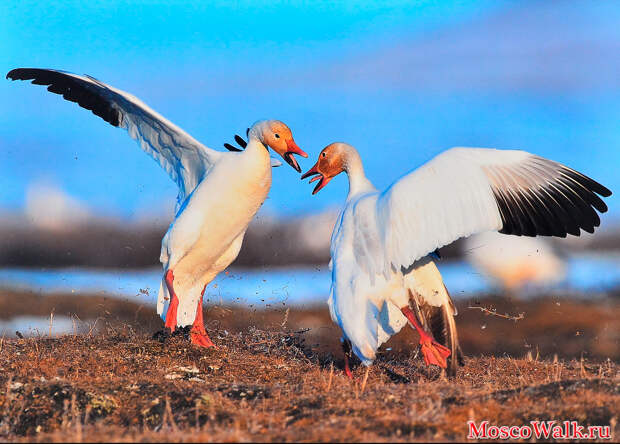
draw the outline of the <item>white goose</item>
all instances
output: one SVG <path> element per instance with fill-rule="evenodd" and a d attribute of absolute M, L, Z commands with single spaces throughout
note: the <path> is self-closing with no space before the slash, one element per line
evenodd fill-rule
<path fill-rule="evenodd" d="M 450 373 L 455 374 L 459 350 L 453 315 L 457 313 L 429 254 L 459 238 L 480 232 L 496 230 L 506 234 L 530 236 L 542 235 L 564 237 L 568 234 L 579 236 L 581 229 L 591 233 L 601 223 L 596 210 L 602 213 L 608 208 L 597 195 L 610 196 L 612 191 L 580 173 L 560 164 L 523 151 L 470 148 L 454 148 L 444 152 L 422 166 L 399 179 L 383 192 L 379 192 L 365 176 L 360 155 L 351 145 L 334 143 L 323 149 L 317 162 L 302 178 L 317 175 L 309 182 L 319 181 L 312 194 L 325 187 L 332 178 L 343 171 L 349 176 L 349 191 L 347 200 L 333 231 L 331 245 L 332 284 L 329 305 L 332 318 L 342 329 L 346 372 L 350 376 L 347 355 L 350 347 L 366 366 L 374 361 L 377 348 L 408 321 L 420 334 L 421 349 L 426 363 L 447 367 L 450 354 Z M 433 337 L 433 333 L 442 336 L 440 345 Z"/>
<path fill-rule="evenodd" d="M 154 158 L 178 185 L 177 210 L 175 218 L 163 239 L 160 259 L 164 272 L 158 296 L 157 311 L 162 316 L 166 304 L 165 325 L 172 332 L 178 327 L 192 326 L 190 334 L 192 343 L 207 347 L 214 345 L 205 331 L 202 313 L 202 299 L 207 284 L 237 257 L 249 223 L 266 198 L 271 185 L 271 163 L 267 147 L 271 147 L 299 172 L 300 168 L 292 154 L 308 157 L 295 143 L 290 130 L 284 123 L 276 120 L 256 122 L 248 131 L 248 143 L 243 152 L 220 152 L 206 147 L 181 129 L 158 114 L 135 97 L 92 78 L 55 70 L 20 68 L 9 72 L 6 77 L 13 80 L 31 80 L 35 84 L 49 85 L 48 91 L 62 95 L 66 99 L 77 103 L 113 125 L 128 130 L 130 136 L 138 142 L 142 149 Z"/>
<path fill-rule="evenodd" d="M 467 238 L 464 244 L 465 258 L 485 276 L 509 294 L 517 296 L 523 291 L 534 289 L 539 290 L 562 281 L 566 275 L 567 263 L 546 238 L 538 237 L 519 238 L 512 236 L 506 236 L 496 232 L 485 232 Z"/>

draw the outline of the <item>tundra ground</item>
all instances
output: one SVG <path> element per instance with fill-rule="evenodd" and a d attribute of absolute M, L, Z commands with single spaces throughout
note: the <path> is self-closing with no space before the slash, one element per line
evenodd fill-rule
<path fill-rule="evenodd" d="M 80 320 L 75 333 L 51 338 L 45 331 L 25 338 L 5 337 L 0 340 L 0 438 L 4 440 L 45 441 L 388 441 L 465 440 L 468 419 L 500 425 L 527 424 L 533 420 L 577 420 L 583 425 L 610 425 L 617 438 L 620 409 L 619 326 L 620 305 L 615 297 L 593 302 L 546 297 L 525 301 L 482 298 L 461 302 L 457 320 L 467 361 L 457 377 L 448 381 L 437 368 L 426 368 L 416 352 L 416 335 L 406 330 L 384 346 L 365 380 L 366 367 L 355 366 L 353 382 L 343 376 L 337 329 L 332 326 L 325 308 L 282 307 L 256 311 L 237 307 L 210 307 L 206 312 L 207 328 L 218 348 L 206 350 L 194 347 L 179 335 L 162 343 L 151 336 L 162 325 L 150 308 L 112 299 L 56 295 L 43 297 L 26 293 L 2 292 L 0 306 L 30 306 L 30 314 L 75 314 Z M 470 307 L 480 307 L 518 320 L 511 320 Z M 20 298 L 20 304 L 9 304 L 11 298 Z"/>

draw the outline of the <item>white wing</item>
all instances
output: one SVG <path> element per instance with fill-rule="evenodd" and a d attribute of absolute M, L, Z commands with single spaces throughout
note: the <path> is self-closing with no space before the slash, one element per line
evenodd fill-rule
<path fill-rule="evenodd" d="M 142 149 L 155 159 L 177 184 L 179 188 L 177 207 L 185 200 L 210 169 L 224 153 L 209 149 L 178 127 L 154 111 L 134 96 L 105 84 L 89 76 L 82 76 L 62 71 L 43 69 L 19 68 L 9 72 L 6 77 L 15 80 L 32 80 L 33 84 L 49 85 L 48 91 L 61 95 L 67 100 L 77 103 L 114 126 L 126 129 L 131 137 L 137 141 Z"/>
<path fill-rule="evenodd" d="M 441 154 L 396 182 L 381 195 L 377 202 L 377 224 L 383 244 L 383 265 L 372 271 L 386 275 L 395 270 L 406 268 L 429 253 L 460 238 L 479 232 L 497 230 L 505 234 L 532 236 L 541 235 L 564 237 L 568 234 L 579 235 L 581 229 L 591 233 L 601 223 L 595 209 L 604 213 L 608 207 L 596 194 L 606 197 L 611 195 L 611 191 L 584 175 L 558 163 L 521 151 L 474 148 L 453 148 Z M 376 261 L 376 257 L 364 261 L 370 269 Z"/>

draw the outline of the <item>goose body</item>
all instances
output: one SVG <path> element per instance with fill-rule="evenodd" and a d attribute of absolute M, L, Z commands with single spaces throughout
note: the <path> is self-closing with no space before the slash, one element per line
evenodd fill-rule
<path fill-rule="evenodd" d="M 182 326 L 190 325 L 194 320 L 197 305 L 205 285 L 211 281 L 235 260 L 240 250 L 245 232 L 250 222 L 266 198 L 271 185 L 271 170 L 269 154 L 263 145 L 251 141 L 245 151 L 238 153 L 228 153 L 212 171 L 198 185 L 189 197 L 186 205 L 181 207 L 163 240 L 160 258 L 164 271 L 174 270 L 174 290 L 180 296 L 179 301 L 177 325 Z M 158 301 L 158 313 L 162 314 L 167 311 L 166 302 L 170 300 L 169 291 L 163 278 Z M 229 180 L 234 177 L 234 184 Z"/>
<path fill-rule="evenodd" d="M 271 147 L 299 172 L 301 170 L 292 154 L 307 156 L 294 142 L 290 129 L 283 123 L 276 120 L 256 122 L 248 131 L 248 141 L 244 150 L 221 152 L 206 147 L 181 129 L 158 114 L 134 96 L 105 84 L 93 78 L 55 70 L 26 68 L 9 71 L 7 78 L 14 80 L 31 80 L 35 84 L 48 85 L 48 90 L 84 107 L 114 126 L 124 128 L 146 153 L 155 159 L 178 185 L 176 215 L 162 241 L 160 260 L 163 266 L 163 275 L 158 297 L 157 310 L 170 330 L 191 325 L 191 341 L 204 347 L 213 345 L 205 330 L 202 315 L 202 299 L 207 284 L 237 257 L 248 225 L 266 198 L 271 185 L 271 168 L 272 164 L 267 147 Z"/>
<path fill-rule="evenodd" d="M 329 303 L 332 319 L 342 328 L 345 352 L 350 348 L 364 364 L 370 365 L 375 358 L 377 348 L 408 322 L 420 333 L 422 350 L 426 363 L 447 368 L 454 375 L 460 351 L 454 318 L 456 311 L 433 260 L 433 252 L 459 238 L 486 231 L 528 236 L 545 235 L 564 237 L 568 234 L 579 235 L 581 229 L 591 232 L 601 223 L 597 211 L 604 212 L 608 209 L 599 196 L 610 196 L 609 190 L 586 176 L 558 163 L 521 151 L 474 148 L 452 148 L 396 181 L 384 191 L 378 191 L 365 176 L 360 156 L 352 146 L 335 142 L 321 151 L 317 164 L 301 177 L 315 176 L 311 181 L 319 181 L 313 192 L 319 192 L 337 173 L 346 172 L 349 179 L 349 194 L 333 232 L 331 243 L 332 282 Z"/>

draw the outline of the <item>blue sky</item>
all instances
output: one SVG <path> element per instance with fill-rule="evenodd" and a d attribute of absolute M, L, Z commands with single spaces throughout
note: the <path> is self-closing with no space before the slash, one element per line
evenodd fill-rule
<path fill-rule="evenodd" d="M 218 148 L 258 118 L 278 118 L 290 124 L 299 145 L 311 155 L 300 164 L 306 170 L 322 147 L 338 139 L 359 147 L 369 176 L 379 188 L 448 147 L 458 145 L 524 149 L 553 158 L 585 172 L 615 190 L 620 189 L 620 132 L 620 6 L 616 1 L 516 2 L 490 1 L 314 2 L 114 2 L 55 2 L 42 7 L 40 2 L 8 1 L 0 3 L 0 69 L 3 73 L 20 66 L 57 68 L 91 75 L 135 95 L 212 148 Z M 175 198 L 175 184 L 126 134 L 40 87 L 1 80 L 0 95 L 0 210 L 20 210 L 32 182 L 53 183 L 98 211 L 131 217 L 138 213 L 156 212 Z M 345 178 L 338 178 L 314 198 L 293 170 L 285 166 L 274 171 L 274 183 L 265 211 L 282 214 L 316 210 L 341 203 L 346 193 Z M 614 196 L 609 202 L 616 215 Z"/>

